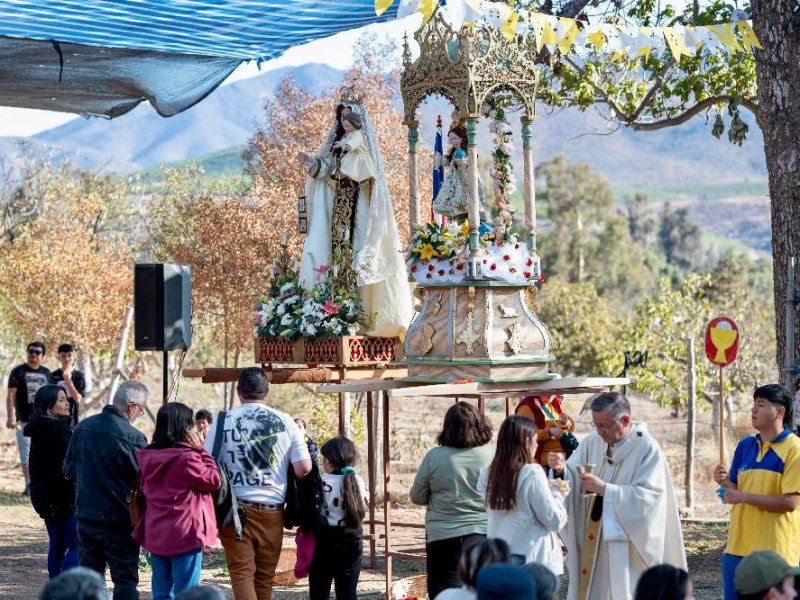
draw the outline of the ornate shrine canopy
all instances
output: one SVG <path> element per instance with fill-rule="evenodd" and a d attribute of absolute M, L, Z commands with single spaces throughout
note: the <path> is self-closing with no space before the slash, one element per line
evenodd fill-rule
<path fill-rule="evenodd" d="M 194 105 L 214 90 L 243 61 L 273 59 L 291 47 L 396 16 L 395 8 L 376 17 L 375 0 L 47 0 L 16 0 L 0 4 L 0 105 L 117 117 L 147 99 L 162 116 L 171 116 Z"/>

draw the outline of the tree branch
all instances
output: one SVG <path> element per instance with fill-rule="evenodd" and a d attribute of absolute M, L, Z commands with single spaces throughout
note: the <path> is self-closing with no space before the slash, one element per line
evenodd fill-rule
<path fill-rule="evenodd" d="M 561 9 L 558 13 L 558 16 L 565 17 L 574 18 L 589 4 L 591 0 L 572 0 L 564 6 Z"/>
<path fill-rule="evenodd" d="M 652 131 L 682 124 L 688 121 L 698 114 L 716 104 L 729 102 L 735 98 L 733 95 L 720 95 L 707 98 L 684 111 L 677 116 L 645 123 L 629 121 L 627 123 L 631 128 L 637 131 Z M 748 100 L 742 100 L 740 105 L 750 110 L 757 118 L 758 114 L 758 106 L 755 102 Z"/>
<path fill-rule="evenodd" d="M 627 119 L 624 119 L 625 113 L 619 106 L 607 93 L 604 89 L 591 78 L 587 76 L 585 72 L 568 56 L 562 56 L 562 60 L 566 62 L 586 79 L 597 93 L 602 97 L 604 101 L 620 118 L 624 122 L 628 124 Z"/>
<path fill-rule="evenodd" d="M 650 102 L 656 93 L 663 85 L 665 74 L 675 65 L 675 60 L 673 56 L 670 57 L 663 66 L 656 77 L 654 82 L 650 89 L 644 97 L 639 105 L 629 119 L 631 122 L 635 122 Z"/>

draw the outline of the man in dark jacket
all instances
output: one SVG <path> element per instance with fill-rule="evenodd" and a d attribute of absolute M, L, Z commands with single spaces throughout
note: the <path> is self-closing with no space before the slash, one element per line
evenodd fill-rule
<path fill-rule="evenodd" d="M 78 524 L 79 564 L 103 574 L 108 563 L 114 587 L 114 600 L 137 599 L 139 545 L 131 537 L 132 528 L 128 504 L 126 499 L 133 486 L 138 470 L 135 451 L 147 445 L 146 437 L 131 424 L 144 413 L 148 394 L 148 388 L 140 381 L 131 380 L 122 383 L 113 397 L 113 404 L 105 407 L 101 413 L 83 420 L 74 430 L 64 463 L 64 475 L 74 482 L 76 491 L 76 513 Z"/>

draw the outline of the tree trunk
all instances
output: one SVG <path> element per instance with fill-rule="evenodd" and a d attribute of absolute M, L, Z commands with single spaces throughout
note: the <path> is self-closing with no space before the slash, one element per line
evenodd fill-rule
<path fill-rule="evenodd" d="M 784 307 L 787 285 L 787 266 L 789 257 L 799 255 L 798 233 L 800 229 L 800 186 L 796 177 L 800 171 L 800 46 L 800 27 L 792 25 L 792 7 L 795 3 L 784 0 L 753 0 L 752 7 L 754 30 L 764 49 L 756 52 L 756 61 L 759 107 L 758 123 L 763 133 L 768 174 L 771 203 L 774 291 L 777 347 L 776 358 L 778 369 L 784 374 L 786 350 L 785 322 L 786 318 Z M 795 336 L 796 345 L 800 336 Z"/>

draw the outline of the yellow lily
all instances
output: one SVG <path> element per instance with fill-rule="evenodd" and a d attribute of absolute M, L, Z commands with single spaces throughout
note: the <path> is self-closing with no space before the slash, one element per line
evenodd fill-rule
<path fill-rule="evenodd" d="M 420 253 L 421 259 L 426 260 L 430 260 L 430 259 L 438 256 L 437 250 L 430 244 L 425 244 L 420 248 Z"/>

